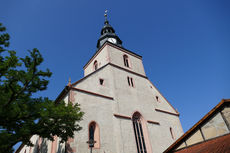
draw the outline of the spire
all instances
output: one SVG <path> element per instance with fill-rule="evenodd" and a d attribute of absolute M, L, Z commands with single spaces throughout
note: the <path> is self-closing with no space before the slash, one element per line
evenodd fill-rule
<path fill-rule="evenodd" d="M 108 10 L 105 10 L 105 15 L 104 13 L 105 20 L 104 24 L 108 24 L 109 23 L 107 19 L 107 14 Z"/>
<path fill-rule="evenodd" d="M 101 35 L 99 39 L 98 38 L 97 47 L 98 49 L 102 47 L 105 42 L 108 41 L 112 43 L 122 47 L 122 42 L 119 37 L 115 34 L 115 30 L 113 28 L 109 23 L 108 18 L 108 10 L 105 10 L 104 17 L 105 19 L 103 28 L 101 30 Z"/>
<path fill-rule="evenodd" d="M 69 80 L 67 86 L 69 86 L 70 88 L 71 84 L 71 78 L 69 76 Z"/>

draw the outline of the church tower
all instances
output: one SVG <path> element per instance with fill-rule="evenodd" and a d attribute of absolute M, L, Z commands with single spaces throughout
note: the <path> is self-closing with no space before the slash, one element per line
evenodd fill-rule
<path fill-rule="evenodd" d="M 96 141 L 92 149 L 92 153 L 161 153 L 177 139 L 183 134 L 183 132 L 179 118 L 179 114 L 162 95 L 146 76 L 141 56 L 124 48 L 121 39 L 115 34 L 115 30 L 109 23 L 107 19 L 107 14 L 105 14 L 105 20 L 104 25 L 101 31 L 101 35 L 97 42 L 97 49 L 95 53 L 84 66 L 84 77 L 74 83 L 69 83 L 58 96 L 57 100 L 71 101 L 73 103 L 79 103 L 81 108 L 84 113 L 83 119 L 80 123 L 83 129 L 75 133 L 74 138 L 64 144 L 60 144 L 58 138 L 55 138 L 55 141 L 47 143 L 48 152 L 54 153 L 59 152 L 87 153 L 91 150 L 87 141 L 92 140 Z"/>

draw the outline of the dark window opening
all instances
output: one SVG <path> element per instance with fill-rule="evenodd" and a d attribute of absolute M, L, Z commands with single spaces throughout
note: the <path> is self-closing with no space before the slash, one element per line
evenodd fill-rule
<path fill-rule="evenodd" d="M 159 101 L 159 97 L 157 96 L 156 95 L 156 100 Z"/>
<path fill-rule="evenodd" d="M 134 88 L 133 79 L 134 78 L 130 78 L 132 88 L 133 86 Z"/>
<path fill-rule="evenodd" d="M 104 79 L 99 79 L 99 81 L 100 85 L 104 85 Z"/>
<path fill-rule="evenodd" d="M 129 77 L 127 77 L 128 83 L 128 85 L 134 87 L 134 85 L 133 78 Z"/>
<path fill-rule="evenodd" d="M 89 127 L 89 140 L 94 140 L 95 127 L 96 127 L 95 123 L 91 123 Z M 94 143 L 93 146 L 94 148 Z"/>
<path fill-rule="evenodd" d="M 94 142 L 93 146 L 90 142 L 89 144 L 89 147 L 97 148 L 97 150 L 100 146 L 100 141 L 99 128 L 98 124 L 94 121 L 93 121 L 89 124 L 88 131 L 88 141 L 92 141 Z"/>
<path fill-rule="evenodd" d="M 172 139 L 174 139 L 173 131 L 171 127 L 170 126 L 170 131 Z"/>
<path fill-rule="evenodd" d="M 94 63 L 94 70 L 97 70 L 98 68 L 98 64 L 96 60 Z"/>
<path fill-rule="evenodd" d="M 129 87 L 130 85 L 130 78 L 128 77 L 127 78 Z"/>
<path fill-rule="evenodd" d="M 94 124 L 91 124 L 89 130 L 90 134 L 89 135 L 89 139 L 94 140 L 94 136 L 95 126 Z"/>
<path fill-rule="evenodd" d="M 124 64 L 126 67 L 129 67 L 129 60 L 127 55 L 125 55 L 123 56 Z"/>

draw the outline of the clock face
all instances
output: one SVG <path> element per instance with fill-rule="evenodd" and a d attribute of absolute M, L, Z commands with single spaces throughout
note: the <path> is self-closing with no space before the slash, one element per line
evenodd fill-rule
<path fill-rule="evenodd" d="M 117 40 L 114 38 L 108 38 L 108 41 L 115 44 L 117 43 Z"/>

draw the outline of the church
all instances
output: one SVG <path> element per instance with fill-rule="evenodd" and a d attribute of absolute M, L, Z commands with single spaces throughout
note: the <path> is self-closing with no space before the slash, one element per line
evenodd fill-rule
<path fill-rule="evenodd" d="M 97 49 L 95 53 L 86 63 L 84 67 L 84 77 L 73 83 L 70 82 L 62 91 L 57 98 L 56 101 L 64 100 L 66 102 L 79 103 L 82 111 L 84 112 L 83 120 L 79 123 L 83 129 L 75 133 L 74 138 L 65 143 L 59 143 L 59 137 L 54 137 L 55 141 L 50 141 L 40 138 L 36 135 L 31 137 L 31 141 L 36 145 L 34 147 L 22 146 L 20 150 L 21 153 L 35 153 L 39 152 L 46 153 L 86 153 L 90 152 L 97 153 L 161 153 L 164 151 L 184 133 L 179 118 L 179 114 L 153 84 L 146 75 L 142 60 L 142 56 L 124 48 L 122 44 L 122 40 L 116 35 L 114 28 L 110 24 L 105 13 L 105 18 L 104 25 L 100 33 L 100 37 L 97 42 Z"/>

